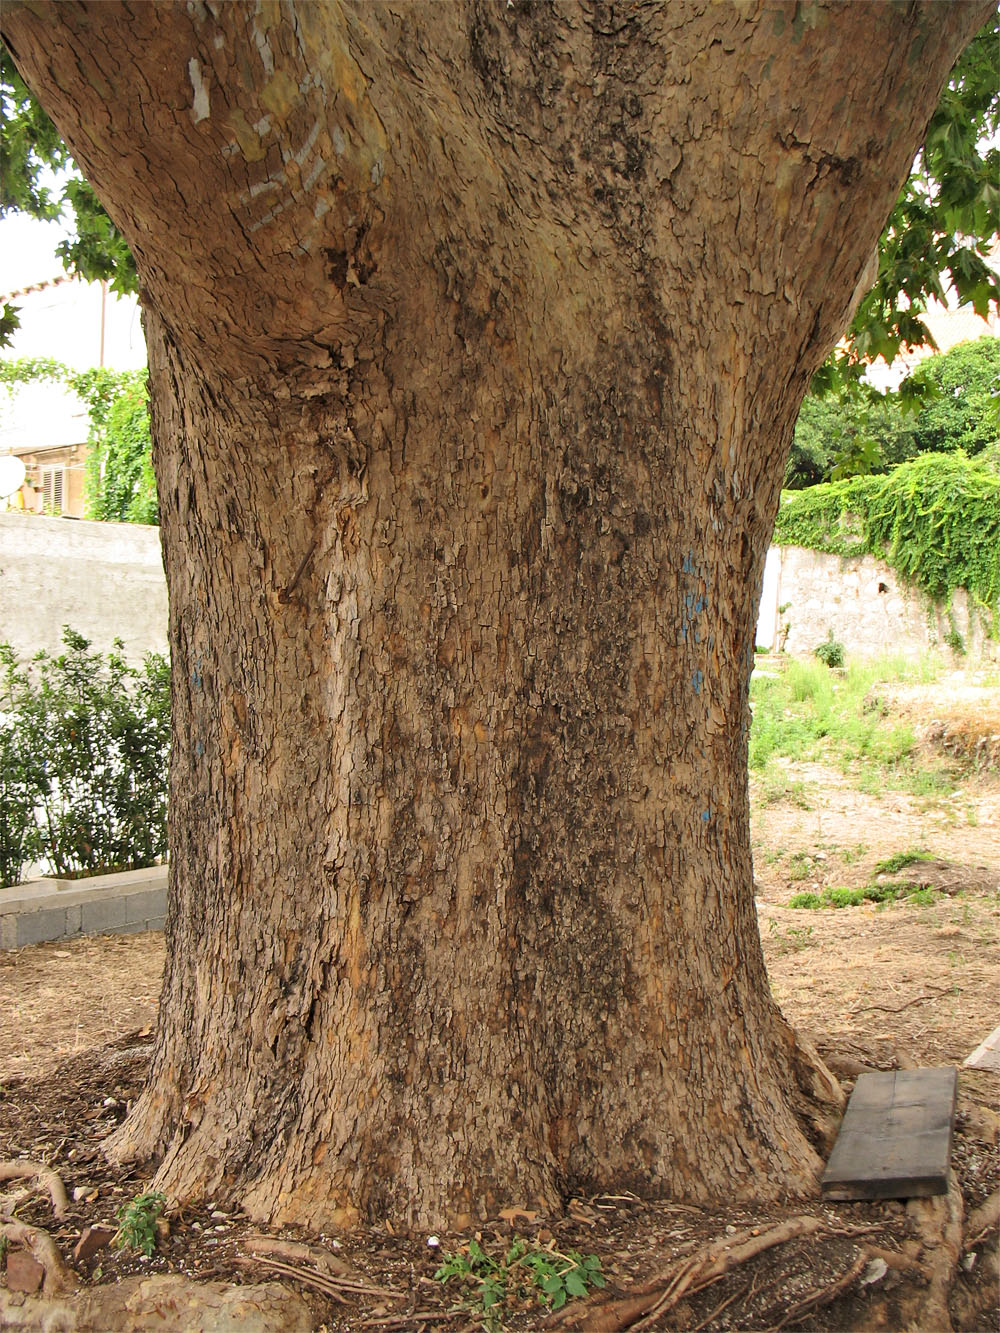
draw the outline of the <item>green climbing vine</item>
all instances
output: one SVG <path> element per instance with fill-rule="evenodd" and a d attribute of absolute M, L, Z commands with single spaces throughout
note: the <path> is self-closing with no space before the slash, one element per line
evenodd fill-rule
<path fill-rule="evenodd" d="M 42 381 L 64 384 L 86 404 L 90 424 L 88 441 L 91 447 L 86 466 L 86 517 L 104 521 L 125 521 L 152 524 L 158 522 L 158 507 L 152 467 L 146 370 L 118 372 L 102 366 L 78 372 L 51 358 L 20 358 L 0 361 L 0 384 L 12 392 L 19 385 Z"/>
<path fill-rule="evenodd" d="M 1000 593 L 1000 475 L 985 461 L 958 454 L 926 454 L 901 465 L 885 476 L 858 477 L 784 494 L 773 539 L 779 544 L 799 546 L 852 558 L 868 554 L 883 559 L 934 603 L 948 607 L 957 588 L 964 588 L 978 610 L 989 633 L 996 635 Z"/>

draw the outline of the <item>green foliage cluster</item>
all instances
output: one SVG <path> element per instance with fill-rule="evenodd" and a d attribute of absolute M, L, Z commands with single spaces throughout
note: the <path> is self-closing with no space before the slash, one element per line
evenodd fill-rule
<path fill-rule="evenodd" d="M 146 371 L 114 371 L 102 366 L 78 372 L 50 358 L 0 359 L 0 384 L 12 390 L 19 385 L 44 380 L 64 384 L 86 403 L 90 423 L 89 440 L 90 447 L 86 467 L 86 511 L 88 519 L 153 524 L 158 523 L 158 504 L 152 462 L 147 380 Z"/>
<path fill-rule="evenodd" d="M 21 78 L 7 48 L 0 44 L 0 217 L 17 211 L 44 220 L 52 220 L 68 214 L 74 219 L 75 235 L 56 248 L 65 268 L 89 280 L 107 279 L 112 289 L 120 293 L 137 291 L 137 276 L 131 252 L 86 181 L 80 175 L 56 128 Z M 0 347 L 8 344 L 20 321 L 16 309 L 6 303 L 0 310 Z"/>
<path fill-rule="evenodd" d="M 157 1190 L 140 1194 L 116 1210 L 116 1219 L 119 1223 L 119 1228 L 111 1243 L 117 1248 L 129 1248 L 151 1257 L 156 1247 L 157 1233 L 157 1222 L 166 1204 L 166 1196 Z"/>
<path fill-rule="evenodd" d="M 870 388 L 847 396 L 807 397 L 799 414 L 785 478 L 786 487 L 797 489 L 851 476 L 882 473 L 923 453 L 964 451 L 970 456 L 987 456 L 1000 468 L 1000 338 L 984 337 L 926 359 L 897 393 L 883 394 Z"/>
<path fill-rule="evenodd" d="M 778 544 L 800 546 L 845 556 L 874 555 L 885 560 L 933 602 L 948 607 L 956 588 L 963 587 L 981 614 L 988 632 L 995 633 L 1000 592 L 1000 475 L 984 462 L 957 454 L 923 454 L 882 477 L 858 477 L 785 494 L 778 516 L 774 539 Z"/>
<path fill-rule="evenodd" d="M 845 649 L 843 643 L 835 640 L 831 629 L 826 640 L 821 643 L 813 650 L 815 656 L 829 668 L 843 668 L 845 661 Z"/>
<path fill-rule="evenodd" d="M 501 1318 L 504 1308 L 509 1302 L 533 1296 L 539 1303 L 552 1310 L 560 1309 L 569 1299 L 585 1297 L 590 1287 L 601 1288 L 606 1284 L 599 1259 L 593 1255 L 585 1257 L 574 1251 L 561 1253 L 549 1248 L 539 1248 L 518 1237 L 501 1258 L 494 1258 L 473 1239 L 461 1253 L 443 1255 L 441 1264 L 435 1273 L 435 1279 L 445 1284 L 456 1278 L 467 1291 L 465 1306 L 481 1315 L 484 1328 L 491 1330 L 502 1328 Z"/>
<path fill-rule="evenodd" d="M 88 517 L 98 520 L 157 524 L 159 516 L 155 478 L 152 466 L 150 425 L 147 384 L 143 381 L 124 384 L 111 405 L 101 429 L 92 440 L 86 468 Z"/>
<path fill-rule="evenodd" d="M 1000 281 L 984 261 L 1000 229 L 1000 152 L 993 146 L 1000 123 L 1000 17 L 996 12 L 961 55 L 930 121 L 913 169 L 880 238 L 877 280 L 858 308 L 846 343 L 827 361 L 815 379 L 814 388 L 821 392 L 858 384 L 868 362 L 880 356 L 890 363 L 903 346 L 936 345 L 920 317 L 932 296 L 944 302 L 949 281 L 961 304 L 970 303 L 981 316 L 1000 304 Z"/>
<path fill-rule="evenodd" d="M 82 636 L 65 626 L 62 636 L 66 651 L 55 658 L 40 652 L 25 669 L 8 644 L 0 646 L 0 885 L 16 884 L 27 861 L 45 859 L 54 872 L 62 876 L 151 866 L 167 852 L 167 762 L 170 736 L 169 665 L 161 655 L 148 655 L 141 670 L 127 665 L 118 642 L 105 661 Z"/>

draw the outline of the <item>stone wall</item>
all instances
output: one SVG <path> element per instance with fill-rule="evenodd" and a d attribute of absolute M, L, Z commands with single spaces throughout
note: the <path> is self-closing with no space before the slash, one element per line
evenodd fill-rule
<path fill-rule="evenodd" d="M 940 608 L 930 608 L 922 596 L 906 587 L 889 565 L 870 557 L 848 559 L 797 547 L 772 548 L 759 617 L 758 645 L 781 645 L 785 627 L 784 649 L 797 657 L 810 654 L 830 633 L 843 644 L 849 656 L 868 657 L 897 653 L 917 655 L 935 649 L 947 650 L 952 621 Z M 966 594 L 958 591 L 952 609 L 954 627 L 962 637 L 970 658 L 996 658 L 997 643 L 986 639 L 975 615 L 970 617 Z"/>
<path fill-rule="evenodd" d="M 167 599 L 158 528 L 131 524 L 99 523 L 12 513 L 0 513 L 0 641 L 9 642 L 23 661 L 41 650 L 60 651 L 62 627 L 67 624 L 90 640 L 97 651 L 108 652 L 116 636 L 124 641 L 127 658 L 137 666 L 148 651 L 167 652 Z"/>

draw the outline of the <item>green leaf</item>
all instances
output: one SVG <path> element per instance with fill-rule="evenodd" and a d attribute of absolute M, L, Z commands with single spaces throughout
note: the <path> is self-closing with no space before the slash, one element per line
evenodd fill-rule
<path fill-rule="evenodd" d="M 587 1281 L 583 1274 L 580 1270 L 572 1270 L 565 1276 L 565 1287 L 570 1296 L 581 1297 L 586 1296 L 588 1288 Z"/>

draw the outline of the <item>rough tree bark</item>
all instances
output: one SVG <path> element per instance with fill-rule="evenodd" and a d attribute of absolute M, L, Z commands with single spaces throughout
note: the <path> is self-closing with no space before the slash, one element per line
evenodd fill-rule
<path fill-rule="evenodd" d="M 379 1217 L 416 1225 L 463 1221 L 500 1206 L 611 1186 L 699 1199 L 809 1192 L 817 1164 L 801 1113 L 836 1090 L 800 1051 L 769 995 L 754 912 L 746 785 L 747 692 L 756 602 L 790 431 L 809 377 L 844 326 L 852 297 L 954 57 L 991 9 L 987 2 L 866 4 L 342 3 L 48 4 L 4 4 L 3 36 L 132 246 L 143 283 L 174 669 L 169 956 L 153 1078 L 113 1150 L 160 1160 L 156 1183 L 177 1197 L 239 1198 L 256 1218 L 326 1226 Z"/>

